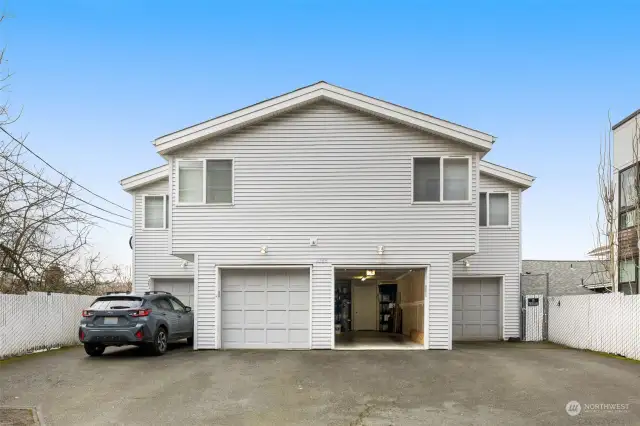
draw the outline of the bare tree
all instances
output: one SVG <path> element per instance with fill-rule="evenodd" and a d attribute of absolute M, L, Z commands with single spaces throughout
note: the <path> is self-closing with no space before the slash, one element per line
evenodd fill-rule
<path fill-rule="evenodd" d="M 92 254 L 88 249 L 88 236 L 91 228 L 97 224 L 82 209 L 84 202 L 74 195 L 74 183 L 65 177 L 56 180 L 48 179 L 43 169 L 35 169 L 27 164 L 23 145 L 24 139 L 14 140 L 5 133 L 6 127 L 15 122 L 19 115 L 12 116 L 8 94 L 10 73 L 6 66 L 4 47 L 0 52 L 0 127 L 7 138 L 0 140 L 0 292 L 54 291 L 96 294 L 106 286 L 119 286 L 125 289 L 131 278 L 118 267 L 105 268 L 99 255 Z M 4 20 L 4 16 L 0 16 L 0 23 Z"/>
<path fill-rule="evenodd" d="M 613 160 L 613 138 L 611 129 L 601 138 L 600 145 L 598 172 L 598 203 L 596 213 L 596 229 L 594 233 L 596 248 L 592 253 L 598 259 L 592 266 L 592 274 L 600 273 L 604 275 L 604 281 L 612 284 L 612 290 L 617 292 L 616 283 L 616 269 L 615 254 L 617 250 L 617 218 L 616 197 L 617 185 Z M 609 118 L 609 130 L 611 127 L 611 122 Z"/>
<path fill-rule="evenodd" d="M 612 291 L 623 291 L 630 294 L 638 291 L 631 280 L 619 281 L 620 276 L 630 274 L 625 268 L 625 274 L 619 274 L 620 266 L 628 261 L 634 261 L 635 273 L 629 278 L 638 277 L 639 272 L 635 260 L 639 256 L 640 226 L 640 168 L 640 122 L 636 116 L 633 125 L 630 150 L 632 155 L 630 167 L 621 172 L 616 170 L 613 160 L 613 135 L 611 129 L 603 137 L 600 144 L 600 155 L 598 169 L 598 203 L 595 238 L 596 248 L 590 253 L 598 259 L 591 272 L 595 274 L 600 267 L 604 272 L 606 282 L 612 283 Z M 609 129 L 612 127 L 609 119 Z"/>

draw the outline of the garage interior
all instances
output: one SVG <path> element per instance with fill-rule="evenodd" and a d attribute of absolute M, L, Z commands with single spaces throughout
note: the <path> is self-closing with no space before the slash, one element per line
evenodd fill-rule
<path fill-rule="evenodd" d="M 394 349 L 399 350 L 424 349 L 424 288 L 425 270 L 421 268 L 336 268 L 334 273 L 335 277 L 335 293 L 334 297 L 335 315 L 335 349 L 356 350 Z"/>

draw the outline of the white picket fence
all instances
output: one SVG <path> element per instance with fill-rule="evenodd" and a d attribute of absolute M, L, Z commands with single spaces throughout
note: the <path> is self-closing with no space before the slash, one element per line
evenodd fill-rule
<path fill-rule="evenodd" d="M 640 360 L 640 295 L 625 295 L 621 293 L 549 297 L 548 308 L 548 341 L 572 347 L 620 355 L 630 358 Z"/>
<path fill-rule="evenodd" d="M 24 354 L 37 351 L 78 344 L 78 327 L 80 322 L 82 309 L 89 307 L 97 296 L 65 294 L 32 292 L 25 295 L 0 294 L 0 359 Z"/>

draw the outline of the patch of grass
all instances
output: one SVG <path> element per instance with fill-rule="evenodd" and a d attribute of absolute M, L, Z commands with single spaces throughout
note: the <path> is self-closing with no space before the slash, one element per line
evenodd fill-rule
<path fill-rule="evenodd" d="M 584 352 L 592 353 L 598 355 L 605 357 L 617 359 L 626 361 L 628 362 L 640 364 L 640 360 L 638 360 L 630 358 L 620 355 L 603 352 L 596 351 L 585 349 Z"/>
<path fill-rule="evenodd" d="M 74 346 L 67 346 L 49 350 L 38 352 L 29 353 L 22 355 L 8 358 L 4 359 L 0 359 L 0 367 L 5 365 L 23 360 L 33 359 L 37 357 L 46 356 L 63 352 L 79 347 L 76 345 Z"/>

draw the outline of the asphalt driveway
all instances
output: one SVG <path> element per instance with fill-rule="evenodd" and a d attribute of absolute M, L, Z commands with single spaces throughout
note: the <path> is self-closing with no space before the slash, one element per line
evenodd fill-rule
<path fill-rule="evenodd" d="M 227 352 L 205 351 L 194 352 L 186 347 L 173 348 L 166 356 L 156 358 L 144 357 L 136 348 L 108 349 L 103 358 L 88 358 L 80 347 L 0 363 L 0 406 L 37 406 L 47 425 L 162 424 L 270 425 L 275 424 L 387 425 L 460 424 L 513 425 L 546 424 L 640 424 L 640 363 L 546 345 L 496 343 L 458 346 L 454 351 L 353 351 L 231 351 Z M 573 399 L 581 404 L 581 414 L 568 416 L 564 406 Z M 614 407 L 595 406 L 590 404 L 621 404 Z"/>

